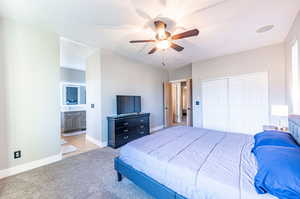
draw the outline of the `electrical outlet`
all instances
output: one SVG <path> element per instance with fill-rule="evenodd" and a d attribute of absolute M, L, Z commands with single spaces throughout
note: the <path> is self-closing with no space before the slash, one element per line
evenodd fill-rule
<path fill-rule="evenodd" d="M 95 108 L 95 104 L 91 104 L 91 108 L 95 109 L 93 108 Z"/>
<path fill-rule="evenodd" d="M 21 151 L 19 150 L 20 151 L 15 151 L 14 154 L 14 159 L 22 158 L 21 157 Z"/>

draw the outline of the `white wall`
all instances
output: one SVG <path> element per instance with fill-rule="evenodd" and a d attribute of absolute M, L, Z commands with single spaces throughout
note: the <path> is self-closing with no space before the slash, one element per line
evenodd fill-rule
<path fill-rule="evenodd" d="M 60 124 L 59 113 L 59 77 L 59 38 L 56 34 L 47 32 L 36 27 L 18 24 L 12 21 L 0 20 L 0 53 L 1 57 L 0 62 L 0 96 L 0 170 L 10 168 L 22 164 L 60 154 Z M 22 158 L 18 159 L 13 159 L 13 152 L 17 150 L 22 150 Z"/>
<path fill-rule="evenodd" d="M 266 47 L 258 49 L 227 56 L 216 58 L 210 60 L 194 63 L 192 67 L 193 89 L 193 122 L 194 126 L 200 127 L 202 126 L 201 99 L 201 81 L 204 80 L 213 79 L 228 76 L 232 76 L 251 73 L 260 72 L 268 72 L 269 76 L 269 98 L 270 104 L 286 104 L 286 90 L 285 67 L 285 63 L 284 44 L 275 45 Z M 196 107 L 195 103 L 198 99 L 200 101 L 200 105 Z M 272 122 L 276 123 L 276 118 L 271 117 L 271 124 Z"/>
<path fill-rule="evenodd" d="M 192 64 L 187 64 L 189 65 L 182 66 L 182 67 L 171 70 L 169 70 L 169 80 L 172 81 L 178 80 L 187 79 L 192 77 Z"/>
<path fill-rule="evenodd" d="M 64 82 L 81 83 L 85 83 L 85 71 L 78 70 L 67 68 L 60 67 L 60 80 Z"/>
<path fill-rule="evenodd" d="M 92 55 L 88 57 L 87 61 L 86 74 L 86 88 L 87 110 L 86 108 L 87 114 L 87 136 L 95 140 L 100 144 L 101 140 L 102 121 L 101 116 L 101 81 L 101 62 L 100 51 L 96 50 Z M 91 104 L 94 104 L 95 108 L 91 108 Z"/>
<path fill-rule="evenodd" d="M 102 138 L 102 142 L 107 141 L 107 116 L 114 114 L 116 114 L 116 95 L 138 95 L 142 97 L 142 112 L 151 112 L 151 128 L 159 127 L 163 125 L 163 81 L 168 81 L 168 73 L 163 69 L 135 62 L 106 50 L 101 50 L 102 88 Z"/>
<path fill-rule="evenodd" d="M 296 39 L 298 41 L 298 45 L 300 45 L 300 12 L 299 12 L 297 17 L 286 39 L 285 48 L 286 61 L 287 75 L 287 102 L 290 108 L 290 112 L 294 112 L 292 110 L 291 95 L 291 91 L 292 87 L 291 83 L 292 77 L 292 64 L 291 59 L 292 61 L 291 54 L 291 47 L 294 41 L 295 43 Z M 300 57 L 300 51 L 299 52 L 299 59 Z M 297 75 L 300 76 L 300 74 Z M 300 101 L 298 102 L 299 104 L 300 102 Z M 299 47 L 300 50 L 300 46 Z"/>

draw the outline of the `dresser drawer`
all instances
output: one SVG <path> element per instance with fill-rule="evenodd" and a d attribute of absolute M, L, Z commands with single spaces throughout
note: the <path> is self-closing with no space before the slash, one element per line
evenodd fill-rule
<path fill-rule="evenodd" d="M 133 139 L 134 137 L 128 133 L 120 135 L 118 135 L 116 137 L 116 144 L 117 146 L 121 146 L 127 143 Z"/>
<path fill-rule="evenodd" d="M 116 128 L 115 133 L 117 135 L 126 134 L 124 133 L 129 133 L 132 134 L 130 133 L 135 133 L 136 129 L 136 127 L 132 127 L 128 126 L 129 127 L 124 126 L 126 127 L 120 127 Z"/>
<path fill-rule="evenodd" d="M 149 129 L 149 126 L 146 124 L 140 124 L 136 126 L 136 129 L 139 130 L 145 130 L 145 131 Z"/>
<path fill-rule="evenodd" d="M 142 124 L 146 125 L 147 124 L 149 123 L 149 118 L 147 117 L 138 117 L 140 118 L 125 119 L 117 120 L 116 123 L 116 127 L 129 127 L 136 126 Z"/>
<path fill-rule="evenodd" d="M 141 114 L 131 115 L 119 117 L 108 117 L 108 145 L 114 148 L 117 148 L 131 141 L 147 135 L 149 135 L 149 118 L 150 114 L 145 113 L 147 114 Z"/>
<path fill-rule="evenodd" d="M 137 136 L 135 137 L 139 137 L 144 136 L 149 134 L 148 130 L 144 129 L 146 130 L 138 130 L 135 135 Z"/>
<path fill-rule="evenodd" d="M 150 122 L 148 120 L 150 119 L 147 117 L 141 117 L 140 119 L 139 117 L 137 121 L 141 124 L 147 124 Z"/>
<path fill-rule="evenodd" d="M 124 119 L 120 120 L 117 120 L 116 122 L 116 126 L 117 128 L 124 127 L 134 126 L 135 122 L 134 120 L 130 119 Z"/>

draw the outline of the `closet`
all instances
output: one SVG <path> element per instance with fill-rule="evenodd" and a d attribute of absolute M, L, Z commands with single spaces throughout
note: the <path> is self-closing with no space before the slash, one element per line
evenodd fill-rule
<path fill-rule="evenodd" d="M 202 81 L 201 87 L 202 95 L 202 109 L 203 127 L 205 128 L 225 131 L 245 133 L 248 134 L 254 134 L 261 131 L 263 125 L 269 124 L 269 111 L 268 88 L 268 73 L 262 72 L 263 73 L 258 73 L 236 76 L 223 78 L 212 80 Z"/>

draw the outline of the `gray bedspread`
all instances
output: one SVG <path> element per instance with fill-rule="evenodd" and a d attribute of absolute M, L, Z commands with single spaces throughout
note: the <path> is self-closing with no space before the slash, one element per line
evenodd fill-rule
<path fill-rule="evenodd" d="M 191 199 L 273 199 L 276 198 L 268 194 L 262 195 L 258 195 L 255 190 L 253 183 L 257 168 L 255 157 L 251 154 L 251 150 L 253 143 L 253 137 L 249 135 L 229 133 L 205 129 L 186 127 L 172 127 L 142 138 L 129 143 L 120 149 L 120 159 L 137 170 L 142 172 L 164 185 L 185 197 Z"/>

